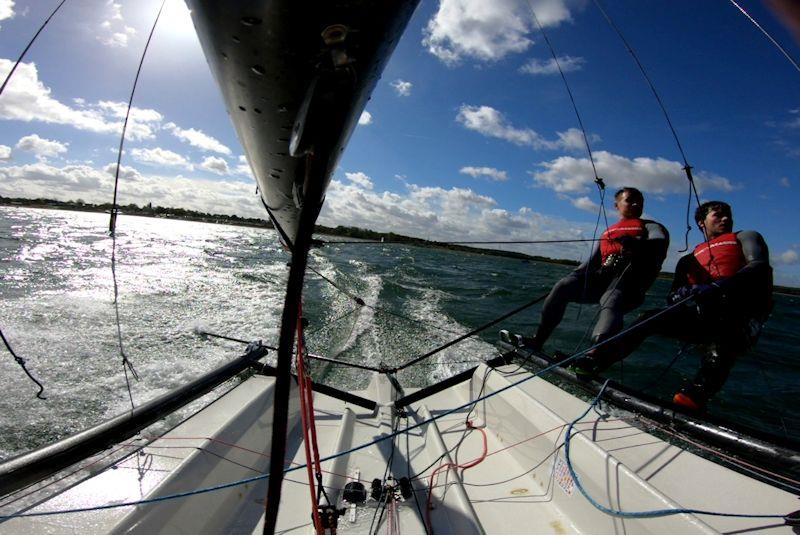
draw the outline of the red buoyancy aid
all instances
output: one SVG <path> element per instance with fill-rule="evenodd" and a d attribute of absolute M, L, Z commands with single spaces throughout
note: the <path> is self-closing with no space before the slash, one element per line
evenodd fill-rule
<path fill-rule="evenodd" d="M 732 232 L 723 234 L 698 245 L 694 250 L 693 254 L 698 262 L 700 271 L 687 273 L 688 283 L 693 284 L 705 284 L 732 276 L 745 266 L 746 262 L 741 245 L 737 238 L 737 234 Z"/>
<path fill-rule="evenodd" d="M 635 218 L 633 219 L 622 219 L 617 223 L 608 227 L 608 229 L 602 234 L 600 243 L 601 263 L 604 263 L 610 254 L 618 254 L 622 252 L 622 245 L 618 242 L 614 240 L 623 236 L 641 237 L 645 235 L 646 231 L 644 223 L 641 219 Z"/>

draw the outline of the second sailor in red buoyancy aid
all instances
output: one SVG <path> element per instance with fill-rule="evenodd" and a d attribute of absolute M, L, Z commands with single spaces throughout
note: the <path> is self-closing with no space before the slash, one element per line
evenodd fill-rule
<path fill-rule="evenodd" d="M 684 305 L 672 309 L 664 315 L 659 311 L 649 311 L 637 320 L 637 324 L 644 323 L 641 328 L 634 329 L 619 345 L 615 361 L 629 355 L 648 335 L 660 334 L 705 346 L 700 368 L 693 380 L 674 396 L 674 403 L 690 409 L 699 410 L 721 389 L 737 357 L 753 345 L 772 308 L 772 270 L 769 264 L 768 248 L 762 236 L 754 231 L 733 232 L 733 220 L 730 205 L 719 201 L 712 201 L 700 205 L 695 214 L 695 220 L 706 238 L 693 252 L 682 257 L 677 264 L 668 302 L 673 305 L 686 300 Z M 609 361 L 601 363 L 583 362 L 586 367 L 594 366 L 596 371 L 611 365 Z"/>
<path fill-rule="evenodd" d="M 526 345 L 536 350 L 540 349 L 562 319 L 568 302 L 599 303 L 600 309 L 593 333 L 593 341 L 598 342 L 613 336 L 622 329 L 624 314 L 640 306 L 648 289 L 658 274 L 667 251 L 669 239 L 666 229 L 657 222 L 641 219 L 644 201 L 642 193 L 637 188 L 625 187 L 616 192 L 614 206 L 621 220 L 607 229 L 601 237 L 600 244 L 589 259 L 554 286 L 543 305 L 540 322 L 534 337 L 522 339 Z"/>

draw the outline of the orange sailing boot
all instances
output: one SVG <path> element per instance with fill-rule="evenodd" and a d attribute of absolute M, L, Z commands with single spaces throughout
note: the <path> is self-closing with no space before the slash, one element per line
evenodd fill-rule
<path fill-rule="evenodd" d="M 673 398 L 673 403 L 681 407 L 694 411 L 699 411 L 701 406 L 690 397 L 686 394 L 682 392 L 677 392 Z"/>

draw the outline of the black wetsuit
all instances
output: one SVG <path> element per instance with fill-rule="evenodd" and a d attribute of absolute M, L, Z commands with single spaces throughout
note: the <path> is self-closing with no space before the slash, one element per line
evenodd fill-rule
<path fill-rule="evenodd" d="M 704 291 L 685 303 L 655 317 L 661 310 L 646 311 L 632 326 L 632 331 L 617 343 L 612 343 L 607 351 L 593 363 L 596 371 L 602 370 L 633 352 L 647 336 L 657 334 L 673 337 L 685 342 L 703 346 L 701 365 L 694 379 L 682 389 L 697 405 L 702 406 L 722 388 L 738 356 L 747 351 L 755 342 L 772 308 L 772 269 L 769 264 L 768 248 L 762 236 L 755 231 L 740 231 L 737 235 L 746 264 L 731 277 L 719 280 L 712 286 L 704 286 Z M 689 289 L 689 273 L 698 265 L 694 255 L 689 253 L 678 262 L 668 302 L 674 303 L 681 300 L 682 289 Z"/>
<path fill-rule="evenodd" d="M 588 303 L 600 303 L 600 309 L 591 340 L 598 342 L 622 331 L 624 314 L 640 306 L 647 291 L 659 273 L 669 245 L 668 231 L 659 223 L 643 219 L 644 236 L 625 241 L 625 254 L 611 265 L 602 266 L 600 248 L 596 247 L 590 259 L 556 284 L 544 302 L 541 315 L 541 320 L 534 337 L 534 347 L 541 347 L 561 321 L 569 302 Z"/>

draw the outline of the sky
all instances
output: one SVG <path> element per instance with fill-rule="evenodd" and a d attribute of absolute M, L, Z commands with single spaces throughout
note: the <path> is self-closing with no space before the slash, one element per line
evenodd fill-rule
<path fill-rule="evenodd" d="M 684 246 L 688 186 L 680 152 L 652 93 L 620 40 L 591 0 L 422 0 L 378 84 L 332 180 L 319 222 L 328 226 L 349 225 L 445 241 L 592 238 L 601 202 L 583 137 L 563 81 L 531 13 L 536 14 L 552 44 L 581 114 L 598 172 L 609 188 L 605 204 L 610 224 L 616 220 L 612 196 L 618 187 L 634 185 L 646 193 L 645 216 L 663 222 L 673 237 L 665 269 L 672 269 Z M 638 55 L 663 100 L 694 174 L 702 200 L 725 200 L 733 206 L 736 229 L 758 229 L 768 242 L 778 284 L 800 285 L 800 209 L 800 72 L 727 0 L 605 0 L 604 7 Z M 30 50 L 0 99 L 0 195 L 110 203 L 121 126 L 138 62 L 161 0 L 68 0 Z M 120 202 L 168 206 L 253 217 L 265 217 L 244 155 L 199 45 L 184 0 L 168 0 L 143 66 L 122 157 Z M 58 0 L 0 0 L 0 75 L 3 79 L 32 35 L 56 5 Z M 739 2 L 794 58 L 800 58 L 800 43 L 761 1 Z M 579 260 L 589 254 L 585 244 L 505 246 L 531 254 Z M 695 228 L 688 237 L 691 248 L 703 238 Z"/>

